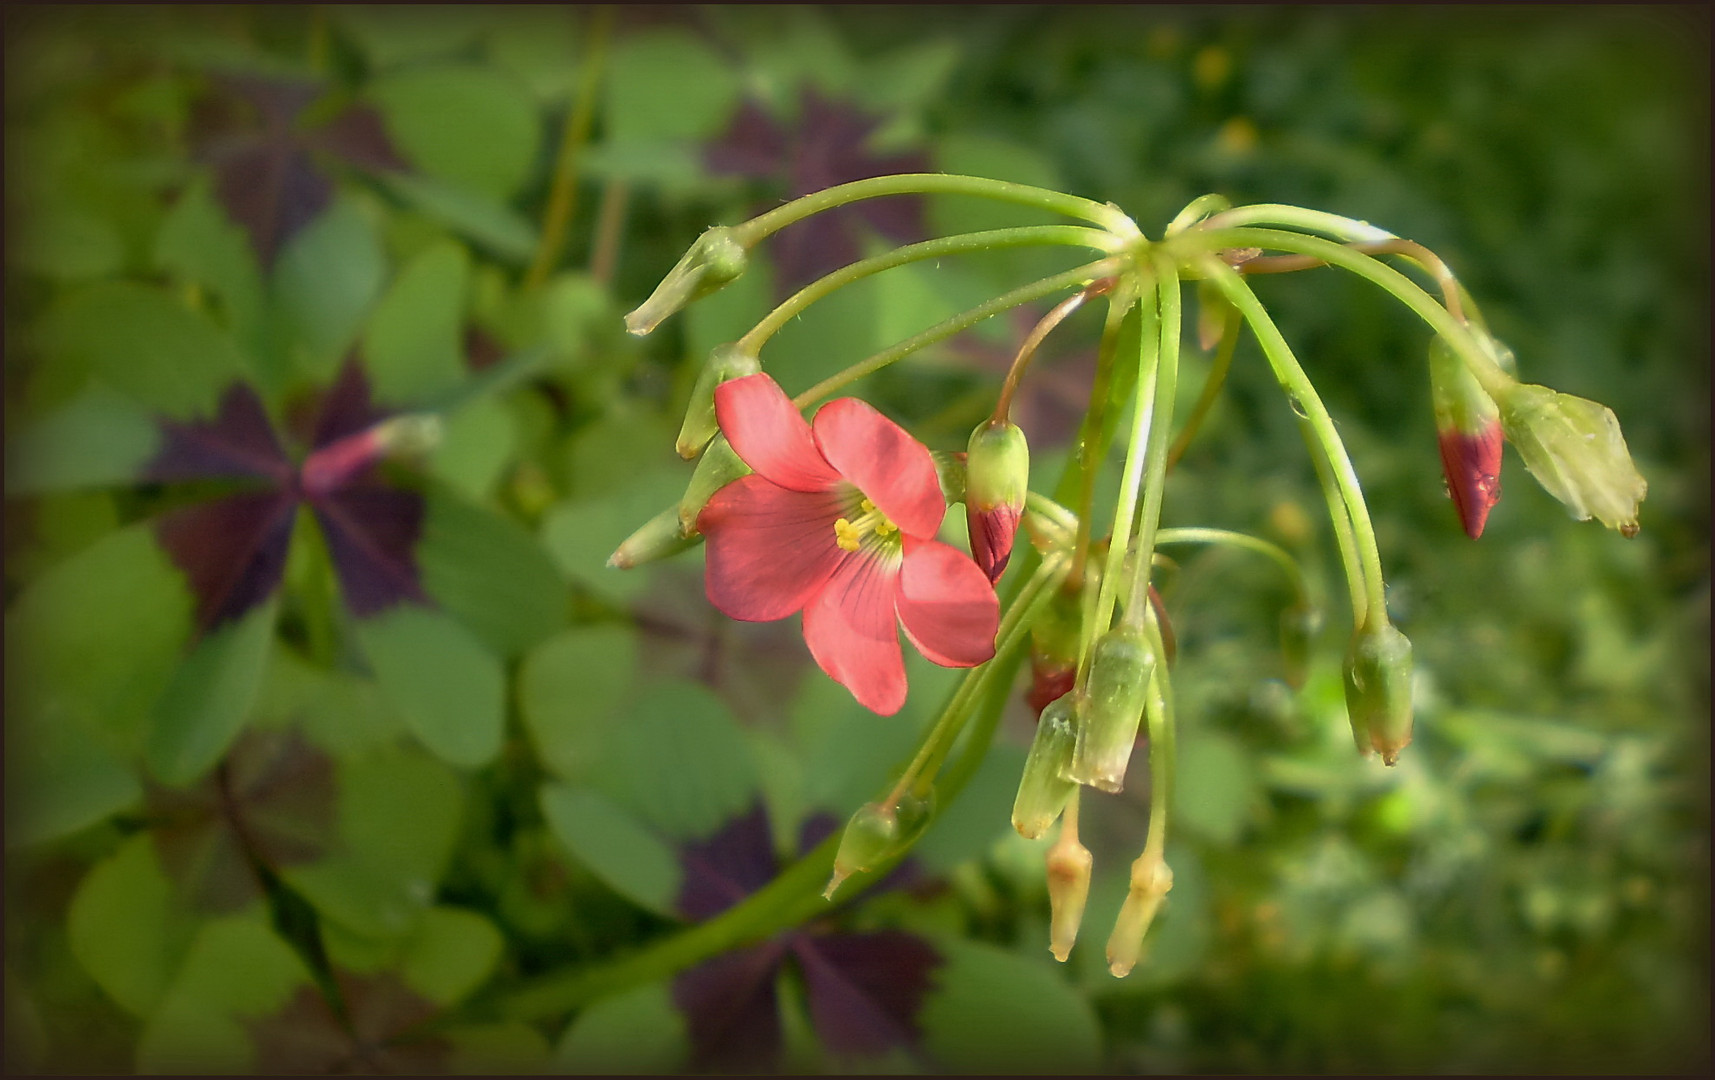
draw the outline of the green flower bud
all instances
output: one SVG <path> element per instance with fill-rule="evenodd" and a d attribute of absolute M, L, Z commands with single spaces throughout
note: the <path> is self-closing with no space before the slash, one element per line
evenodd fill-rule
<path fill-rule="evenodd" d="M 1051 907 L 1050 950 L 1058 962 L 1066 962 L 1076 940 L 1087 901 L 1093 862 L 1092 854 L 1074 836 L 1063 832 L 1047 853 L 1047 885 Z"/>
<path fill-rule="evenodd" d="M 1344 668 L 1345 698 L 1354 737 L 1360 753 L 1379 752 L 1386 765 L 1394 765 L 1401 750 L 1411 742 L 1413 717 L 1411 677 L 1412 671 L 1412 647 L 1408 638 L 1388 621 L 1377 627 L 1366 626 L 1354 634 Z"/>
<path fill-rule="evenodd" d="M 1113 793 L 1122 790 L 1126 769 L 1129 763 L 1147 697 L 1149 681 L 1157 661 L 1145 635 L 1138 629 L 1122 626 L 1100 637 L 1093 648 L 1070 776 L 1073 781 Z"/>
<path fill-rule="evenodd" d="M 648 521 L 623 542 L 610 557 L 607 564 L 610 568 L 625 569 L 674 555 L 690 548 L 700 541 L 697 536 L 687 537 L 680 532 L 678 507 L 670 506 Z"/>
<path fill-rule="evenodd" d="M 1063 775 L 1070 766 L 1076 739 L 1076 695 L 1067 693 L 1049 705 L 1041 714 L 1033 741 L 1026 760 L 1017 792 L 1011 820 L 1018 833 L 1027 839 L 1036 839 L 1058 818 L 1077 785 Z"/>
<path fill-rule="evenodd" d="M 679 532 L 688 538 L 698 535 L 697 519 L 702 510 L 718 490 L 752 471 L 738 456 L 724 435 L 711 440 L 699 461 L 677 508 Z"/>
<path fill-rule="evenodd" d="M 1648 484 L 1635 468 L 1614 413 L 1601 404 L 1532 384 L 1515 384 L 1499 402 L 1501 422 L 1507 439 L 1519 452 L 1528 470 L 1549 493 L 1563 502 L 1577 521 L 1594 517 L 1630 538 L 1638 532 L 1637 510 L 1646 493 Z"/>
<path fill-rule="evenodd" d="M 965 499 L 972 555 L 993 583 L 999 579 L 1007 564 L 1026 499 L 1029 477 L 1029 451 L 1023 431 L 1009 420 L 998 424 L 985 421 L 972 434 L 967 448 Z"/>
<path fill-rule="evenodd" d="M 716 226 L 705 231 L 659 284 L 647 300 L 624 318 L 628 332 L 637 336 L 647 335 L 668 317 L 692 302 L 716 291 L 741 275 L 748 264 L 747 248 L 734 238 L 732 228 Z"/>
<path fill-rule="evenodd" d="M 896 853 L 909 847 L 925 830 L 933 812 L 934 799 L 932 790 L 926 799 L 907 795 L 892 804 L 868 802 L 854 814 L 843 831 L 835 859 L 833 873 L 823 895 L 830 900 L 840 884 L 852 874 L 872 870 Z"/>
<path fill-rule="evenodd" d="M 722 382 L 760 372 L 761 366 L 757 356 L 740 348 L 735 342 L 715 347 L 703 364 L 692 392 L 676 445 L 677 452 L 687 460 L 695 457 L 718 431 L 714 401 L 714 391 Z"/>
<path fill-rule="evenodd" d="M 1107 945 L 1107 957 L 1111 974 L 1119 979 L 1128 975 L 1141 955 L 1143 940 L 1173 882 L 1173 873 L 1160 856 L 1147 850 L 1132 864 L 1129 890 Z"/>

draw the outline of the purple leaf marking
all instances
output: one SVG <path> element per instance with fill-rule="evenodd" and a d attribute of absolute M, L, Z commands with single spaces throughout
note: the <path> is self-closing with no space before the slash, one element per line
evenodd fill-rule
<path fill-rule="evenodd" d="M 824 1046 L 841 1055 L 878 1055 L 898 1046 L 916 1047 L 921 1034 L 915 1018 L 942 958 L 924 939 L 904 931 L 883 931 L 812 936 L 803 933 L 793 938 L 792 949 L 804 976 L 813 1024 Z"/>
<path fill-rule="evenodd" d="M 173 510 L 155 521 L 156 537 L 173 562 L 186 574 L 195 599 L 195 628 L 202 635 L 240 617 L 274 593 L 282 579 L 297 501 L 289 491 L 277 491 L 234 495 Z"/>

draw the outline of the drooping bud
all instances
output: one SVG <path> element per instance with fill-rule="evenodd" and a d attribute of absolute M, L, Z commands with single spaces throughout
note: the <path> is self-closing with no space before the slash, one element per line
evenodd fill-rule
<path fill-rule="evenodd" d="M 1391 766 L 1412 737 L 1412 646 L 1407 636 L 1385 620 L 1378 626 L 1368 625 L 1354 633 L 1344 668 L 1345 699 L 1357 749 L 1366 756 L 1372 751 L 1380 753 L 1384 763 Z"/>
<path fill-rule="evenodd" d="M 1117 918 L 1107 946 L 1110 973 L 1119 979 L 1128 975 L 1141 955 L 1143 940 L 1173 882 L 1172 871 L 1158 854 L 1147 850 L 1132 864 L 1129 892 Z"/>
<path fill-rule="evenodd" d="M 697 520 L 702 510 L 718 490 L 752 471 L 738 456 L 724 436 L 718 436 L 710 442 L 694 470 L 690 481 L 677 509 L 679 532 L 690 538 L 698 534 Z"/>
<path fill-rule="evenodd" d="M 1036 839 L 1058 818 L 1078 785 L 1064 776 L 1070 766 L 1076 740 L 1076 696 L 1068 692 L 1042 711 L 1022 773 L 1011 818 L 1015 830 L 1026 839 Z"/>
<path fill-rule="evenodd" d="M 1630 538 L 1638 532 L 1638 509 L 1647 492 L 1647 483 L 1634 466 L 1614 412 L 1599 403 L 1532 384 L 1514 384 L 1499 402 L 1501 423 L 1507 440 L 1517 448 L 1528 470 L 1549 493 L 1564 503 L 1575 519 L 1584 521 L 1592 516 Z"/>
<path fill-rule="evenodd" d="M 1453 347 L 1438 335 L 1430 344 L 1429 357 L 1432 398 L 1440 452 L 1448 489 L 1467 535 L 1476 540 L 1481 534 L 1490 511 L 1501 495 L 1500 476 L 1503 439 L 1498 407 L 1477 381 Z"/>
<path fill-rule="evenodd" d="M 300 481 L 304 491 L 311 496 L 322 495 L 348 483 L 386 457 L 418 457 L 427 453 L 439 444 L 444 429 L 440 417 L 431 412 L 395 416 L 332 442 L 309 454 L 301 468 Z"/>
<path fill-rule="evenodd" d="M 1280 640 L 1285 680 L 1293 689 L 1301 689 L 1307 680 L 1310 656 L 1315 638 L 1321 628 L 1322 616 L 1320 610 L 1302 603 L 1295 603 L 1282 610 L 1280 618 Z"/>
<path fill-rule="evenodd" d="M 1149 682 L 1157 660 L 1143 631 L 1123 625 L 1103 635 L 1093 646 L 1070 779 L 1114 794 L 1121 790 L 1144 710 Z"/>
<path fill-rule="evenodd" d="M 636 336 L 647 335 L 668 317 L 692 302 L 714 292 L 739 277 L 748 266 L 747 248 L 734 238 L 732 229 L 716 225 L 702 233 L 681 259 L 663 279 L 645 302 L 625 316 L 627 331 Z"/>
<path fill-rule="evenodd" d="M 1051 906 L 1050 949 L 1057 961 L 1065 963 L 1076 940 L 1087 901 L 1093 862 L 1092 853 L 1078 841 L 1075 832 L 1064 831 L 1047 852 L 1047 885 Z"/>
<path fill-rule="evenodd" d="M 681 533 L 678 506 L 669 506 L 640 527 L 615 550 L 607 562 L 609 568 L 626 569 L 677 554 L 695 545 L 699 541 L 697 536 L 687 537 Z"/>
<path fill-rule="evenodd" d="M 991 582 L 997 581 L 1007 565 L 1026 498 L 1029 478 L 1029 448 L 1022 429 L 1009 421 L 998 423 L 985 421 L 973 431 L 967 448 L 965 501 L 972 554 Z"/>
<path fill-rule="evenodd" d="M 888 858 L 916 841 L 927 826 L 933 811 L 934 800 L 932 789 L 925 799 L 906 794 L 893 803 L 870 802 L 859 808 L 843 831 L 835 859 L 833 873 L 823 893 L 824 898 L 831 899 L 840 884 L 852 874 L 873 870 Z"/>
<path fill-rule="evenodd" d="M 713 394 L 717 386 L 726 381 L 760 372 L 761 364 L 757 354 L 744 350 L 736 342 L 718 346 L 712 350 L 702 366 L 692 392 L 676 445 L 677 452 L 687 460 L 695 457 L 718 431 Z"/>

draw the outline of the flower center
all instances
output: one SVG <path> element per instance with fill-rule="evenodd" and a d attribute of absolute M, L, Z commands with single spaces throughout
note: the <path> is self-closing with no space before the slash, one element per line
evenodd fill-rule
<path fill-rule="evenodd" d="M 862 498 L 859 504 L 855 520 L 842 516 L 833 523 L 837 545 L 843 550 L 853 552 L 858 551 L 864 537 L 873 533 L 876 537 L 885 539 L 897 533 L 897 526 L 880 511 L 870 499 Z"/>

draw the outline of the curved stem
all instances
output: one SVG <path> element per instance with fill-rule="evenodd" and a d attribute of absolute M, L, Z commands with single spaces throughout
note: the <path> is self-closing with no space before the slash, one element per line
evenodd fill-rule
<path fill-rule="evenodd" d="M 1177 371 L 1182 332 L 1180 283 L 1176 268 L 1166 257 L 1157 259 L 1160 314 L 1155 403 L 1160 414 L 1152 424 L 1145 456 L 1146 468 L 1143 490 L 1143 502 L 1134 538 L 1135 560 L 1134 603 L 1126 611 L 1126 622 L 1135 625 L 1143 620 L 1153 563 L 1153 555 L 1165 485 L 1167 437 L 1171 428 L 1177 385 Z"/>
<path fill-rule="evenodd" d="M 1131 428 L 1105 564 L 1092 618 L 1086 620 L 1080 639 L 1078 684 L 1081 689 L 1088 674 L 1089 659 L 1095 639 L 1108 630 L 1117 598 L 1121 569 L 1129 549 L 1139 495 L 1143 484 L 1158 389 L 1157 370 L 1160 358 L 1159 313 L 1160 294 L 1152 287 L 1150 299 L 1143 301 L 1138 363 Z"/>
<path fill-rule="evenodd" d="M 1133 221 L 1116 207 L 1056 191 L 1026 185 L 956 174 L 921 173 L 891 175 L 851 182 L 806 195 L 733 227 L 734 237 L 747 248 L 778 230 L 814 214 L 865 199 L 896 194 L 962 194 L 1018 204 L 1089 221 L 1120 237 L 1133 238 L 1142 235 Z"/>
<path fill-rule="evenodd" d="M 538 249 L 523 281 L 526 291 L 538 287 L 546 280 L 562 252 L 576 203 L 578 171 L 583 148 L 588 142 L 614 18 L 612 6 L 604 5 L 596 9 L 590 27 L 590 35 L 576 97 L 566 119 L 547 204 Z"/>
<path fill-rule="evenodd" d="M 1399 271 L 1374 258 L 1339 243 L 1283 231 L 1255 228 L 1231 228 L 1209 231 L 1189 230 L 1176 239 L 1176 244 L 1195 238 L 1210 251 L 1237 246 L 1255 246 L 1309 255 L 1370 280 L 1403 302 L 1458 351 L 1478 382 L 1491 397 L 1502 396 L 1515 381 L 1485 351 L 1466 326 L 1454 318 L 1446 308 Z"/>
<path fill-rule="evenodd" d="M 1110 398 L 1120 330 L 1136 298 L 1136 280 L 1129 275 L 1121 279 L 1111 296 L 1098 349 L 1097 366 L 1090 393 L 1089 406 L 1080 425 L 1076 442 L 1077 452 L 1070 458 L 1055 493 L 1059 500 L 1071 494 L 1070 482 L 1076 478 L 1077 511 L 1073 563 L 1067 580 L 1082 588 L 1091 539 L 1094 485 L 1101 458 L 1111 441 L 1118 420 Z"/>
<path fill-rule="evenodd" d="M 1011 401 L 1030 361 L 1049 333 L 1093 296 L 1102 294 L 1112 288 L 1113 279 L 1101 279 L 1058 304 L 1034 326 L 1021 345 L 1008 371 L 991 417 L 991 425 L 1000 426 L 1008 421 Z"/>
<path fill-rule="evenodd" d="M 1327 235 L 1344 242 L 1370 242 L 1394 239 L 1394 234 L 1366 222 L 1326 212 L 1282 204 L 1253 204 L 1216 212 L 1198 224 L 1201 230 L 1222 230 L 1254 225 L 1277 225 Z"/>
<path fill-rule="evenodd" d="M 1308 584 L 1301 567 L 1284 549 L 1268 541 L 1242 533 L 1217 528 L 1171 528 L 1160 530 L 1156 537 L 1156 545 L 1163 546 L 1188 543 L 1237 547 L 1263 555 L 1280 567 L 1287 576 L 1300 600 L 1307 600 L 1309 596 Z"/>
<path fill-rule="evenodd" d="M 1026 285 L 967 310 L 850 366 L 816 384 L 793 399 L 794 406 L 802 409 L 823 399 L 857 380 L 996 314 L 1073 285 L 1086 285 L 1091 281 L 1115 273 L 1122 261 L 1120 257 L 1111 257 L 1090 263 Z"/>
<path fill-rule="evenodd" d="M 759 353 L 763 345 L 783 327 L 812 304 L 849 284 L 885 270 L 916 261 L 950 255 L 981 252 L 1034 245 L 1061 245 L 1086 247 L 1112 254 L 1120 247 L 1110 234 L 1083 226 L 1052 225 L 1001 229 L 938 238 L 897 248 L 847 265 L 803 287 L 780 304 L 739 340 L 738 345 L 754 356 Z"/>
<path fill-rule="evenodd" d="M 1462 324 L 1466 322 L 1461 287 L 1448 266 L 1432 251 L 1413 241 L 1402 239 L 1394 239 L 1380 242 L 1347 244 L 1351 250 L 1370 255 L 1391 254 L 1405 256 L 1434 278 L 1442 293 L 1443 304 L 1451 315 Z M 1239 268 L 1245 275 L 1291 272 L 1329 265 L 1324 259 L 1308 255 L 1285 255 L 1250 259 Z"/>
<path fill-rule="evenodd" d="M 1357 476 L 1327 410 L 1272 319 L 1238 273 L 1212 257 L 1204 259 L 1201 267 L 1249 322 L 1279 382 L 1300 415 L 1307 421 L 1316 443 L 1330 467 L 1352 529 L 1362 572 L 1366 611 L 1370 619 L 1386 620 L 1386 608 L 1382 569 L 1375 536 Z"/>
<path fill-rule="evenodd" d="M 1167 227 L 1163 236 L 1169 238 L 1190 227 L 1209 215 L 1226 210 L 1231 206 L 1230 200 L 1223 195 L 1210 193 L 1198 197 L 1181 210 Z"/>
<path fill-rule="evenodd" d="M 1325 455 L 1320 452 L 1315 436 L 1307 421 L 1300 420 L 1299 425 L 1326 503 L 1340 561 L 1353 611 L 1353 625 L 1355 630 L 1363 626 L 1367 604 L 1363 568 L 1351 519 L 1332 469 Z"/>

